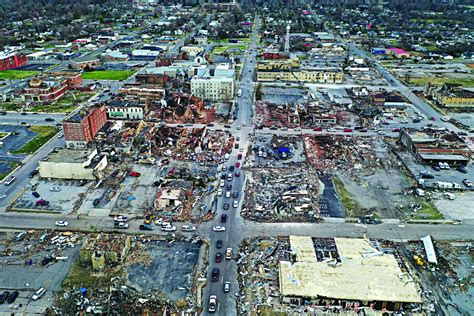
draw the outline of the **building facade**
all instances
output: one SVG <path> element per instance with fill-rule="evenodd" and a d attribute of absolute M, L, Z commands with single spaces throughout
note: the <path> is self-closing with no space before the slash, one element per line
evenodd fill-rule
<path fill-rule="evenodd" d="M 112 101 L 107 104 L 107 113 L 110 119 L 134 120 L 140 120 L 144 118 L 145 110 L 145 105 L 141 103 L 136 102 L 120 101 Z"/>
<path fill-rule="evenodd" d="M 234 82 L 233 78 L 219 77 L 204 77 L 200 78 L 196 76 L 191 79 L 191 91 L 194 96 L 207 100 L 216 101 L 227 101 L 232 99 L 234 95 Z"/>
<path fill-rule="evenodd" d="M 103 105 L 97 107 L 85 109 L 64 119 L 62 123 L 67 147 L 72 148 L 81 148 L 86 146 L 89 142 L 93 141 L 100 129 L 104 126 L 107 121 L 107 112 L 105 106 Z"/>
<path fill-rule="evenodd" d="M 24 55 L 19 54 L 15 53 L 10 53 L 12 54 L 0 54 L 0 71 L 11 69 L 19 67 L 26 65 L 27 61 L 27 57 Z"/>
<path fill-rule="evenodd" d="M 82 82 L 82 77 L 80 72 L 68 71 L 70 72 L 55 72 L 45 73 L 44 75 L 37 77 L 31 79 L 28 84 L 23 90 L 25 101 L 38 102 L 46 102 L 58 99 L 69 90 L 80 85 Z"/>

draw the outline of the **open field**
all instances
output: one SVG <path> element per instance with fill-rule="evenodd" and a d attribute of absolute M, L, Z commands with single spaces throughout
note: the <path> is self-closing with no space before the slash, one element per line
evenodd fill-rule
<path fill-rule="evenodd" d="M 131 76 L 134 72 L 135 71 L 127 70 L 121 70 L 119 71 L 109 70 L 107 71 L 98 71 L 84 72 L 82 75 L 83 79 L 98 80 L 124 80 Z"/>
<path fill-rule="evenodd" d="M 429 82 L 430 84 L 435 85 L 442 85 L 446 83 L 455 84 L 460 84 L 466 87 L 474 87 L 474 80 L 469 78 L 445 78 L 429 77 L 425 77 L 423 78 L 412 78 L 409 80 L 409 84 L 413 86 L 423 86 Z"/>
<path fill-rule="evenodd" d="M 39 73 L 39 71 L 16 70 L 15 70 L 3 70 L 5 71 L 0 71 L 0 79 L 11 79 L 13 80 L 18 79 L 22 79 L 30 77 L 35 75 Z"/>

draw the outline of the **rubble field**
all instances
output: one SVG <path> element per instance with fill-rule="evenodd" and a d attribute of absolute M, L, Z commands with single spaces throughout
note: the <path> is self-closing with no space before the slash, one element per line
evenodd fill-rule
<path fill-rule="evenodd" d="M 63 281 L 78 255 L 82 234 L 70 233 L 61 233 L 49 231 L 27 231 L 23 238 L 18 238 L 20 232 L 1 233 L 0 238 L 0 280 L 0 291 L 18 291 L 19 295 L 13 304 L 0 304 L 0 311 L 1 315 L 20 313 L 26 315 L 42 315 L 50 308 L 55 292 L 59 292 Z M 34 302 L 31 298 L 33 293 L 41 287 L 46 289 L 44 296 Z M 55 239 L 59 240 L 53 243 Z"/>
<path fill-rule="evenodd" d="M 313 222 L 319 220 L 319 209 L 318 205 L 319 197 L 319 183 L 318 176 L 315 169 L 307 164 L 303 163 L 296 166 L 285 168 L 269 168 L 249 169 L 247 184 L 245 192 L 245 199 L 241 213 L 242 217 L 251 220 L 270 222 L 299 221 L 308 221 Z"/>
<path fill-rule="evenodd" d="M 249 162 L 249 166 L 281 167 L 290 164 L 304 162 L 306 159 L 303 143 L 300 137 L 273 135 L 257 135 L 254 140 L 254 144 L 253 149 L 254 155 L 247 155 L 247 159 Z"/>
<path fill-rule="evenodd" d="M 161 315 L 193 311 L 196 305 L 195 292 L 195 274 L 199 270 L 197 266 L 203 245 L 199 237 L 186 237 L 170 235 L 165 238 L 157 236 L 135 236 L 107 234 L 88 234 L 87 247 L 85 242 L 81 249 L 80 260 L 76 261 L 64 282 L 62 292 L 57 297 L 51 309 L 51 315 L 71 315 L 88 313 L 114 315 L 136 315 L 150 313 Z M 94 260 L 93 254 L 99 252 L 105 258 L 103 263 Z"/>

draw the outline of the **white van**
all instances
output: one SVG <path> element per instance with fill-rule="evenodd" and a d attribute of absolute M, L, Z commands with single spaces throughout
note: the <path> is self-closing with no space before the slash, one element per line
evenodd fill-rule
<path fill-rule="evenodd" d="M 44 288 L 42 288 L 38 289 L 34 294 L 33 293 L 32 300 L 37 300 L 43 296 L 46 291 Z"/>

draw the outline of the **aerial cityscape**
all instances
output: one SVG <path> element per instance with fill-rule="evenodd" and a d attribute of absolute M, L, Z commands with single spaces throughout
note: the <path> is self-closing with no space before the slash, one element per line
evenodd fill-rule
<path fill-rule="evenodd" d="M 469 0 L 84 0 L 0 0 L 0 315 L 249 315 L 253 316 L 318 315 L 474 315 L 474 3 Z"/>

